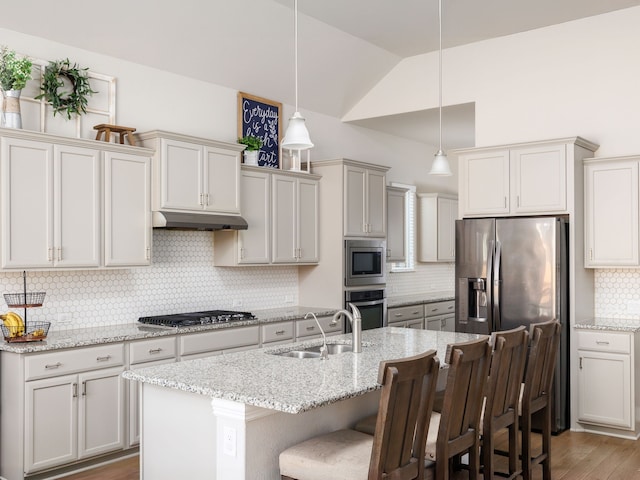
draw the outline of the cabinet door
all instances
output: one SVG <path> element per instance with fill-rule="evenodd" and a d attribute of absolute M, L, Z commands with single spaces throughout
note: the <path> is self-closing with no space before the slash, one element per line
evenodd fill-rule
<path fill-rule="evenodd" d="M 54 265 L 62 267 L 98 267 L 100 263 L 101 246 L 100 155 L 99 150 L 74 147 L 65 145 L 54 145 Z"/>
<path fill-rule="evenodd" d="M 406 262 L 406 246 L 405 242 L 406 220 L 406 190 L 392 187 L 387 188 L 387 262 Z"/>
<path fill-rule="evenodd" d="M 151 256 L 151 183 L 151 161 L 150 157 L 119 153 L 106 152 L 104 160 L 104 223 L 105 227 L 104 260 L 105 266 L 142 266 L 150 264 Z"/>
<path fill-rule="evenodd" d="M 362 236 L 366 234 L 365 204 L 366 186 L 366 172 L 363 168 L 347 165 L 344 169 L 344 236 Z"/>
<path fill-rule="evenodd" d="M 0 174 L 2 202 L 2 268 L 45 268 L 53 266 L 53 209 L 53 149 L 50 144 L 9 138 L 1 138 L 2 148 L 0 159 Z"/>
<path fill-rule="evenodd" d="M 583 422 L 616 427 L 632 428 L 634 423 L 632 409 L 631 372 L 630 355 L 579 350 L 578 389 L 578 420 Z"/>
<path fill-rule="evenodd" d="M 639 227 L 638 161 L 635 159 L 630 161 L 620 161 L 585 165 L 585 267 L 616 266 L 639 266 L 639 241 L 638 237 Z"/>
<path fill-rule="evenodd" d="M 566 190 L 566 145 L 558 145 L 511 149 L 511 160 L 513 179 L 511 191 L 511 212 L 517 214 L 567 211 Z"/>
<path fill-rule="evenodd" d="M 463 215 L 482 215 L 505 214 L 509 213 L 509 151 L 505 149 L 491 152 L 480 152 L 461 155 L 459 160 L 460 174 L 460 190 L 459 194 L 463 203 L 461 207 Z"/>
<path fill-rule="evenodd" d="M 307 263 L 317 263 L 319 259 L 318 234 L 318 203 L 319 205 L 318 193 L 319 189 L 317 180 L 298 179 L 297 183 L 298 189 L 297 235 L 298 244 L 297 261 Z"/>
<path fill-rule="evenodd" d="M 438 261 L 453 262 L 455 259 L 455 221 L 457 217 L 458 201 L 453 199 L 439 197 L 437 202 L 438 206 L 437 234 L 438 242 L 437 248 L 438 252 Z"/>
<path fill-rule="evenodd" d="M 249 171 L 243 171 L 241 194 L 242 214 L 250 228 L 238 231 L 238 263 L 247 264 L 266 264 L 270 262 L 271 210 L 271 177 L 268 173 Z"/>
<path fill-rule="evenodd" d="M 297 235 L 295 227 L 297 212 L 297 179 L 280 175 L 272 175 L 272 263 L 291 263 L 296 261 L 297 241 Z"/>
<path fill-rule="evenodd" d="M 386 176 L 384 173 L 375 171 L 367 171 L 366 206 L 366 212 L 365 216 L 367 225 L 367 232 L 368 236 L 379 237 L 386 237 Z"/>
<path fill-rule="evenodd" d="M 205 203 L 204 210 L 234 214 L 240 213 L 240 153 L 212 147 L 204 147 L 204 154 L 205 158 L 204 169 L 204 177 L 206 180 L 204 186 Z"/>
<path fill-rule="evenodd" d="M 76 460 L 78 451 L 77 436 L 78 382 L 76 374 L 29 382 L 25 383 L 26 410 L 25 415 L 25 467 L 27 473 L 71 462 Z"/>
<path fill-rule="evenodd" d="M 203 176 L 203 146 L 175 140 L 162 139 L 160 149 L 161 184 L 160 189 L 160 208 L 201 211 L 204 207 Z"/>
<path fill-rule="evenodd" d="M 78 432 L 78 458 L 84 458 L 111 451 L 123 449 L 125 445 L 124 380 L 121 376 L 123 368 L 117 367 L 78 375 L 80 393 Z"/>
<path fill-rule="evenodd" d="M 441 320 L 441 331 L 454 332 L 455 330 L 455 315 L 451 314 L 453 315 L 442 315 Z"/>

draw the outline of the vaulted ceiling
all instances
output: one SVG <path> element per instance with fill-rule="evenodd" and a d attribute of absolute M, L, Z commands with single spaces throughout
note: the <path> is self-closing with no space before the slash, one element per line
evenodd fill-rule
<path fill-rule="evenodd" d="M 104 5 L 78 0 L 65 0 L 53 3 L 36 0 L 21 0 L 6 8 L 0 16 L 0 27 L 33 35 L 265 97 L 293 105 L 293 0 L 183 0 L 179 1 L 135 0 L 112 0 Z M 386 74 L 403 58 L 438 50 L 437 0 L 299 0 L 299 108 L 341 118 Z M 443 43 L 445 48 L 516 33 L 639 5 L 640 0 L 484 0 L 443 0 Z M 437 113 L 434 109 L 359 121 L 361 125 L 437 145 Z M 447 148 L 473 145 L 473 104 L 447 108 L 448 137 L 444 140 Z"/>

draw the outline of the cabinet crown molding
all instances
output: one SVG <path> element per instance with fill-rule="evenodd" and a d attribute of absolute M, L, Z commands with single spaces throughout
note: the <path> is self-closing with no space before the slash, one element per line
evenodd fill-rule
<path fill-rule="evenodd" d="M 311 164 L 312 168 L 335 165 L 347 165 L 360 167 L 365 168 L 371 170 L 377 170 L 383 172 L 387 172 L 391 167 L 382 165 L 374 164 L 369 163 L 345 158 L 339 158 L 337 159 L 333 159 L 316 161 L 312 161 Z"/>
<path fill-rule="evenodd" d="M 243 151 L 246 147 L 243 145 L 236 143 L 226 142 L 210 139 L 171 132 L 160 130 L 155 130 L 137 134 L 136 137 L 141 140 L 162 139 L 160 138 L 199 144 L 205 146 L 209 146 L 221 148 L 238 151 L 238 152 Z"/>
<path fill-rule="evenodd" d="M 594 143 L 579 136 L 571 137 L 525 142 L 479 147 L 473 147 L 451 150 L 447 153 L 458 156 L 459 154 L 481 152 L 485 150 L 494 150 L 498 148 L 508 149 L 512 148 L 530 146 L 537 146 L 559 144 L 573 144 L 584 148 L 594 153 L 599 148 L 599 144 Z"/>

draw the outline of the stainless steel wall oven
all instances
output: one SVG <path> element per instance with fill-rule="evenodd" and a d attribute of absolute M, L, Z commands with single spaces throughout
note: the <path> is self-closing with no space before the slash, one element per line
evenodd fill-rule
<path fill-rule="evenodd" d="M 366 290 L 351 290 L 345 291 L 345 309 L 348 309 L 348 303 L 352 303 L 360 310 L 362 319 L 362 330 L 387 326 L 387 302 L 385 288 L 380 289 Z M 350 333 L 352 330 L 349 320 L 345 320 L 345 333 Z"/>

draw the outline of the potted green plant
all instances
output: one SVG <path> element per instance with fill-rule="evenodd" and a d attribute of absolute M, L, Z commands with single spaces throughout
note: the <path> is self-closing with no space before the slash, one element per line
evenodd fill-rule
<path fill-rule="evenodd" d="M 18 57 L 15 51 L 11 50 L 6 46 L 0 46 L 0 87 L 2 90 L 3 101 L 1 126 L 12 128 L 22 128 L 20 108 L 20 98 L 21 90 L 25 87 L 27 82 L 31 77 L 32 61 L 26 57 Z"/>
<path fill-rule="evenodd" d="M 244 159 L 244 163 L 248 165 L 258 165 L 258 154 L 263 144 L 262 139 L 258 137 L 251 135 L 247 135 L 237 139 L 239 143 L 247 146 L 243 153 Z"/>

